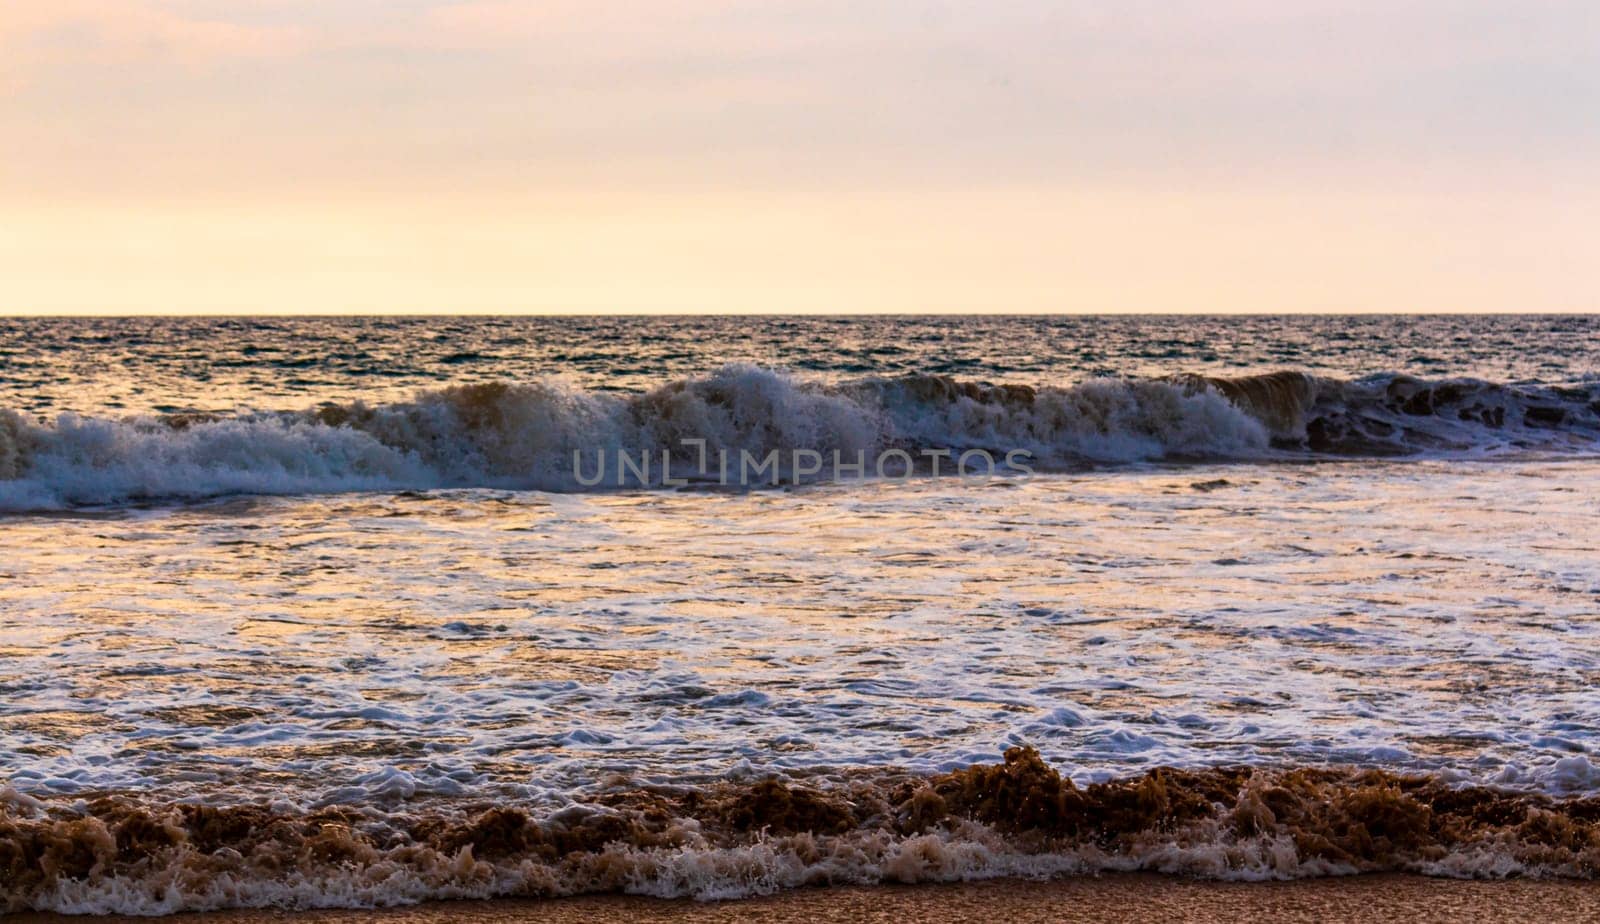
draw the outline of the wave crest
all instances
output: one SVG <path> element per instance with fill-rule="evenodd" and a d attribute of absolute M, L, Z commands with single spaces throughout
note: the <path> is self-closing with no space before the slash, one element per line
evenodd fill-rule
<path fill-rule="evenodd" d="M 706 377 L 672 382 L 642 394 L 591 393 L 551 381 L 457 385 L 420 393 L 413 401 L 381 405 L 327 403 L 309 411 L 218 415 L 199 413 L 119 419 L 63 414 L 49 424 L 0 410 L 0 509 L 16 510 L 244 493 L 280 494 L 436 487 L 514 487 L 561 491 L 578 489 L 573 453 L 673 455 L 675 468 L 699 461 L 684 441 L 702 441 L 708 453 L 765 455 L 799 450 L 848 457 L 897 449 L 913 454 L 981 449 L 999 456 L 1021 449 L 1038 468 L 1059 469 L 1150 460 L 1215 461 L 1442 452 L 1479 454 L 1510 450 L 1592 453 L 1600 444 L 1600 383 L 1565 386 L 1516 386 L 1465 380 L 1427 381 L 1397 374 L 1344 382 L 1292 371 L 1238 377 L 1100 378 L 1065 387 L 981 383 L 923 374 L 819 384 L 760 368 L 732 365 Z"/>

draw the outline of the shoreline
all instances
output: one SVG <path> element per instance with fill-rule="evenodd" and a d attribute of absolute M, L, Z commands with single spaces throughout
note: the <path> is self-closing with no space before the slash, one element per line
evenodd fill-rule
<path fill-rule="evenodd" d="M 357 804 L 316 808 L 147 802 L 130 794 L 48 803 L 0 790 L 0 847 L 7 875 L 0 877 L 0 907 L 98 914 L 163 915 L 204 908 L 305 907 L 328 903 L 368 907 L 471 897 L 651 894 L 696 899 L 728 899 L 835 884 L 923 884 L 1075 876 L 1053 890 L 1084 889 L 1097 871 L 1146 870 L 1169 877 L 1141 888 L 1168 893 L 1196 881 L 1205 900 L 1234 894 L 1235 883 L 1391 872 L 1463 877 L 1591 880 L 1600 866 L 1594 800 L 1452 785 L 1444 778 L 1355 769 L 1153 768 L 1141 775 L 1078 787 L 1027 746 L 1007 749 L 1003 761 L 921 778 L 898 773 L 857 775 L 824 787 L 777 777 L 686 787 L 615 788 L 559 809 L 476 802 L 394 807 L 388 812 Z M 1141 900 L 1090 896 L 1083 900 L 1104 906 Z M 487 920 L 498 920 L 511 905 L 496 904 Z M 779 912 L 808 900 L 782 897 Z M 541 914 L 566 906 L 545 898 Z M 870 890 L 874 902 L 899 893 Z M 1237 892 L 1252 901 L 1269 892 Z M 1305 884 L 1297 894 L 1328 888 Z"/>
<path fill-rule="evenodd" d="M 6 919 L 21 924 L 62 924 L 67 921 L 250 924 L 352 924 L 375 921 L 391 924 L 516 924 L 521 921 L 554 924 L 615 921 L 630 924 L 723 924 L 751 920 L 821 924 L 829 922 L 902 922 L 908 920 L 1039 922 L 1083 921 L 1126 922 L 1188 921 L 1233 924 L 1239 920 L 1306 921 L 1456 921 L 1474 919 L 1538 922 L 1600 917 L 1600 884 L 1582 880 L 1457 880 L 1398 873 L 1247 883 L 1186 879 L 1145 872 L 1037 881 L 1003 879 L 951 884 L 848 886 L 798 889 L 761 897 L 712 903 L 611 894 L 566 898 L 439 902 L 375 909 L 306 910 L 264 909 L 181 913 L 156 919 L 118 916 L 90 917 L 25 912 Z"/>

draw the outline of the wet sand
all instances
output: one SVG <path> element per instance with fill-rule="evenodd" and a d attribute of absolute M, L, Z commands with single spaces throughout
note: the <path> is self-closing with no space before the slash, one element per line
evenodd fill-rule
<path fill-rule="evenodd" d="M 854 887 L 801 890 L 741 901 L 712 903 L 606 895 L 570 899 L 435 903 L 395 909 L 340 911 L 247 911 L 175 915 L 161 920 L 170 924 L 193 924 L 200 921 L 233 924 L 351 924 L 374 921 L 390 924 L 489 924 L 615 922 L 630 924 L 722 924 L 743 921 L 825 924 L 829 922 L 1002 921 L 1008 924 L 1035 922 L 1236 922 L 1408 921 L 1412 922 L 1600 920 L 1600 883 L 1580 881 L 1462 881 L 1389 874 L 1262 883 L 1223 883 L 1136 874 L 1047 881 L 994 881 L 951 885 Z M 7 920 L 25 924 L 87 919 L 47 915 L 21 915 Z M 96 918 L 95 922 L 152 920 L 147 918 Z"/>

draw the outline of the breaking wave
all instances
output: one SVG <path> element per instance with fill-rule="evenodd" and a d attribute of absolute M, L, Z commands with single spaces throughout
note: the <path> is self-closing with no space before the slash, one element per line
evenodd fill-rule
<path fill-rule="evenodd" d="M 199 413 L 115 419 L 62 414 L 49 423 L 0 409 L 0 509 L 13 511 L 246 493 L 281 494 L 449 487 L 580 489 L 573 454 L 593 460 L 670 452 L 677 472 L 700 465 L 699 450 L 684 440 L 704 441 L 707 453 L 764 458 L 775 450 L 786 463 L 795 449 L 850 460 L 898 449 L 925 463 L 927 453 L 984 450 L 998 458 L 1023 449 L 1033 467 L 1046 470 L 1143 461 L 1217 461 L 1336 456 L 1396 456 L 1422 453 L 1491 454 L 1520 451 L 1591 453 L 1600 447 L 1600 384 L 1509 385 L 1469 380 L 1429 381 L 1392 373 L 1347 382 L 1290 371 L 1239 377 L 1102 378 L 1067 386 L 994 385 L 923 374 L 819 384 L 755 367 L 731 366 L 705 377 L 682 380 L 634 395 L 582 391 L 553 381 L 459 385 L 420 393 L 410 402 L 382 405 L 328 403 L 306 411 L 218 415 Z M 659 477 L 620 473 L 613 468 L 600 487 L 659 485 Z"/>
<path fill-rule="evenodd" d="M 1595 877 L 1600 870 L 1600 800 L 1451 785 L 1440 778 L 1348 769 L 1159 768 L 1136 777 L 1078 787 L 1026 748 L 1012 748 L 1002 762 L 929 777 L 865 770 L 818 786 L 786 777 L 695 786 L 617 787 L 548 809 L 479 802 L 332 806 L 161 804 L 127 794 L 52 803 L 0 789 L 0 910 L 141 914 L 246 907 L 373 907 L 434 899 L 620 892 L 665 897 L 736 898 L 807 885 L 937 882 L 1012 876 L 1034 877 L 1114 871 L 1149 871 L 1230 880 L 1286 879 L 1383 870 L 1458 877 Z"/>

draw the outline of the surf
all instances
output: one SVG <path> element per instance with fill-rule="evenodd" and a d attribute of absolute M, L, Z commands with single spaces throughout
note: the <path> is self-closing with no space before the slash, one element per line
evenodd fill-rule
<path fill-rule="evenodd" d="M 1600 383 L 1508 384 L 1468 379 L 1426 379 L 1395 372 L 1343 380 L 1290 369 L 1240 376 L 1097 377 L 1066 385 L 983 382 L 927 373 L 821 381 L 762 367 L 734 365 L 633 393 L 586 390 L 555 379 L 457 384 L 418 391 L 410 401 L 325 403 L 302 410 L 217 414 L 189 412 L 118 417 L 63 413 L 48 421 L 13 410 L 0 411 L 0 510 L 14 512 L 251 494 L 277 495 L 478 487 L 554 491 L 673 487 L 671 480 L 641 474 L 591 486 L 574 463 L 582 454 L 666 458 L 665 470 L 687 470 L 708 452 L 733 457 L 875 457 L 892 450 L 914 458 L 980 451 L 999 457 L 1022 451 L 1039 471 L 1063 471 L 1138 463 L 1255 462 L 1328 458 L 1493 457 L 1534 452 L 1586 456 L 1600 448 Z"/>

